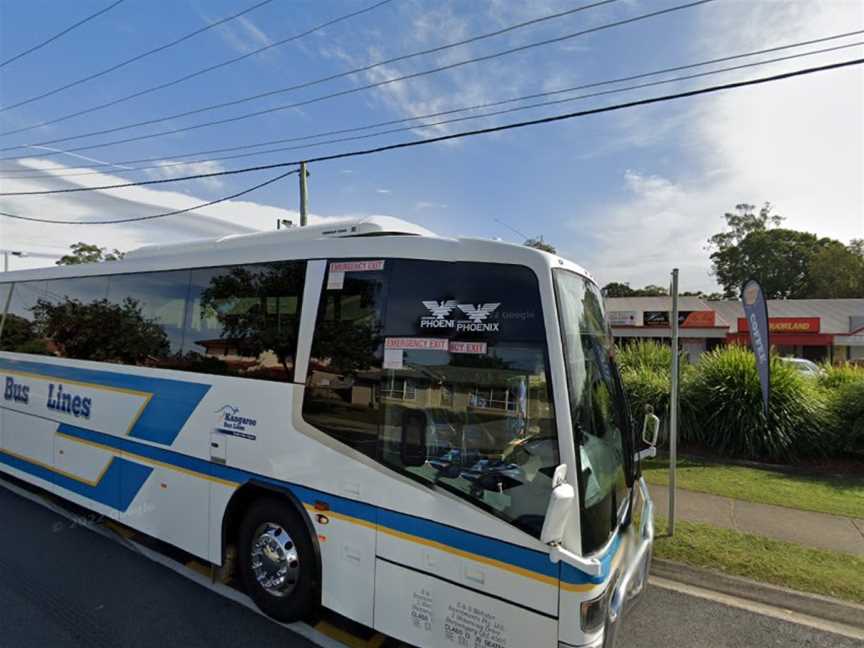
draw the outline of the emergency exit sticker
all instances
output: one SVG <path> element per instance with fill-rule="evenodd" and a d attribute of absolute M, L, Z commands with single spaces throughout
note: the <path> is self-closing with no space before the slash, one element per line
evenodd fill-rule
<path fill-rule="evenodd" d="M 445 338 L 424 338 L 402 337 L 385 338 L 385 350 L 389 349 L 396 350 L 427 350 L 448 351 L 448 340 Z"/>
<path fill-rule="evenodd" d="M 385 262 L 384 260 L 366 260 L 364 261 L 332 262 L 329 267 L 330 273 L 361 272 L 374 271 L 383 270 Z"/>
<path fill-rule="evenodd" d="M 379 271 L 384 268 L 385 260 L 367 260 L 363 261 L 333 262 L 329 264 L 329 268 L 327 284 L 327 290 L 341 290 L 344 285 L 345 272 L 360 272 Z"/>
<path fill-rule="evenodd" d="M 453 341 L 449 343 L 449 353 L 468 354 L 474 354 L 485 355 L 487 352 L 487 343 L 483 342 L 459 342 Z"/>

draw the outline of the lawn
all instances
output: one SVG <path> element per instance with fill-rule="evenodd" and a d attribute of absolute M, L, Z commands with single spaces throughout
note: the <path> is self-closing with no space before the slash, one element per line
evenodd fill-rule
<path fill-rule="evenodd" d="M 818 476 L 804 475 L 758 468 L 710 463 L 685 458 L 679 459 L 677 475 L 677 486 L 683 489 L 708 493 L 754 502 L 763 503 L 844 516 L 864 518 L 864 477 Z M 648 483 L 668 485 L 668 459 L 655 459 L 643 462 L 643 473 Z"/>
<path fill-rule="evenodd" d="M 677 521 L 675 537 L 657 536 L 654 556 L 797 590 L 820 594 L 864 604 L 864 559 L 836 552 L 806 548 L 798 545 L 729 530 L 716 528 L 706 524 Z M 665 528 L 665 520 L 658 519 L 658 530 Z"/>

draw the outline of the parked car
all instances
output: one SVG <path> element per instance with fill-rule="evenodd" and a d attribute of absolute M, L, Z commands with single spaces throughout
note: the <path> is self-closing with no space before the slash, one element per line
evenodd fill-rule
<path fill-rule="evenodd" d="M 824 370 L 815 363 L 813 361 L 801 358 L 785 357 L 780 359 L 781 361 L 791 366 L 803 375 L 809 378 L 816 378 L 824 373 Z"/>

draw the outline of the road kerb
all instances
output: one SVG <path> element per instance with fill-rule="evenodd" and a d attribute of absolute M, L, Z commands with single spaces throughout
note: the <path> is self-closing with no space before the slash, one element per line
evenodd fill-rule
<path fill-rule="evenodd" d="M 728 575 L 667 560 L 655 558 L 652 563 L 652 574 L 665 579 L 787 610 L 864 630 L 864 605 L 839 600 L 821 595 L 802 592 L 755 581 L 741 577 Z"/>

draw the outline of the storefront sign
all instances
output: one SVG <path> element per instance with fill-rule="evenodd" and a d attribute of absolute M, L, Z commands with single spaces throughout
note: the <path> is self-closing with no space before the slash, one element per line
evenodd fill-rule
<path fill-rule="evenodd" d="M 716 315 L 714 311 L 710 310 L 704 311 L 683 311 L 679 312 L 679 323 L 682 328 L 707 328 L 714 327 L 716 323 Z"/>
<path fill-rule="evenodd" d="M 643 322 L 646 327 L 652 326 L 663 327 L 669 327 L 671 322 L 670 313 L 667 311 L 645 311 L 643 315 Z"/>
<path fill-rule="evenodd" d="M 770 317 L 768 320 L 768 328 L 771 333 L 782 334 L 793 334 L 810 333 L 815 334 L 820 332 L 820 318 L 816 317 Z M 738 331 L 750 331 L 748 322 L 746 318 L 738 318 Z"/>
<path fill-rule="evenodd" d="M 678 316 L 679 327 L 696 328 L 707 328 L 714 327 L 716 323 L 716 316 L 714 311 L 708 310 L 704 311 L 679 311 Z M 644 316 L 644 326 L 670 327 L 671 319 L 671 313 L 668 311 L 645 311 Z"/>
<path fill-rule="evenodd" d="M 609 311 L 607 314 L 607 318 L 612 326 L 637 326 L 637 311 Z"/>

